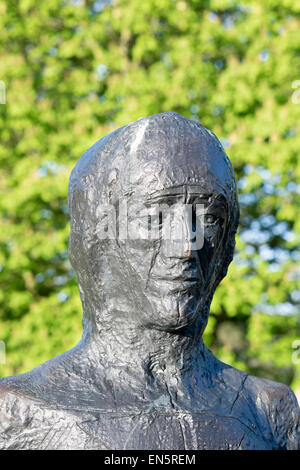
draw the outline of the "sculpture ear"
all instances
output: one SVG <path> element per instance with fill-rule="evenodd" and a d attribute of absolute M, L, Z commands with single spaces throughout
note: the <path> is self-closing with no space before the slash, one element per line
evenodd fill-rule
<path fill-rule="evenodd" d="M 225 242 L 222 254 L 222 259 L 219 266 L 214 287 L 212 292 L 214 293 L 215 290 L 222 280 L 226 275 L 230 264 L 233 258 L 234 250 L 236 242 L 235 243 L 235 238 L 238 226 L 239 220 L 240 215 L 239 208 L 237 201 L 235 201 L 229 217 L 224 238 Z"/>

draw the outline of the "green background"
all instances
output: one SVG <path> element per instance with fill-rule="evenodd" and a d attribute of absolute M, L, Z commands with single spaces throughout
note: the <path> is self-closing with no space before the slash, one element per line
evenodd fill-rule
<path fill-rule="evenodd" d="M 207 344 L 221 360 L 254 374 L 286 383 L 296 390 L 300 388 L 300 365 L 292 362 L 292 353 L 297 358 L 296 340 L 300 340 L 299 238 L 300 226 L 299 208 L 300 176 L 299 157 L 300 81 L 300 3 L 294 0 L 236 1 L 226 0 L 116 0 L 112 1 L 9 0 L 0 2 L 0 78 L 6 86 L 6 104 L 0 104 L 0 208 L 1 222 L 0 245 L 0 339 L 6 344 L 6 364 L 0 365 L 1 377 L 24 372 L 75 345 L 81 335 L 81 307 L 75 276 L 68 259 L 69 219 L 67 201 L 67 187 L 70 171 L 81 154 L 96 141 L 116 128 L 144 116 L 165 111 L 175 111 L 201 122 L 219 137 L 234 166 L 239 188 L 241 219 L 235 257 L 227 277 L 217 289 L 205 338 Z"/>

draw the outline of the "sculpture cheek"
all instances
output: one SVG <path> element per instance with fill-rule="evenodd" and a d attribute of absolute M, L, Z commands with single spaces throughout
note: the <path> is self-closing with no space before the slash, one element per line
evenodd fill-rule
<path fill-rule="evenodd" d="M 201 250 L 199 250 L 199 258 L 204 278 L 206 278 L 210 270 L 211 262 L 213 258 L 214 252 L 214 248 L 210 237 L 205 236 L 203 246 Z"/>
<path fill-rule="evenodd" d="M 222 241 L 223 236 L 223 232 L 222 227 L 218 225 L 216 225 L 209 227 L 205 227 L 203 247 L 199 251 L 199 258 L 204 278 L 208 276 L 211 269 L 214 265 L 215 261 L 215 256 L 219 250 L 220 244 Z"/>

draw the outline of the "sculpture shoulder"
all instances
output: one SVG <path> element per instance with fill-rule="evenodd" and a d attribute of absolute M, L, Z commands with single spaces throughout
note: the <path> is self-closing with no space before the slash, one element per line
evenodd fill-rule
<path fill-rule="evenodd" d="M 277 449 L 300 449 L 300 412 L 297 400 L 293 392 L 287 385 L 254 376 L 217 361 L 217 368 L 221 373 L 222 380 L 226 385 L 228 392 L 228 400 L 230 413 L 238 417 L 243 415 L 245 410 L 253 423 L 257 426 L 268 441 Z"/>
<path fill-rule="evenodd" d="M 0 379 L 0 450 L 6 450 L 67 449 L 80 448 L 86 445 L 87 435 L 78 425 L 78 418 L 75 414 L 64 409 L 59 409 L 37 398 L 25 386 L 30 380 L 19 376 Z"/>
<path fill-rule="evenodd" d="M 41 365 L 29 372 L 23 373 L 15 376 L 11 376 L 0 378 L 0 410 L 4 403 L 13 399 L 11 397 L 15 397 L 15 399 L 19 399 L 23 397 L 30 397 L 32 394 L 32 386 L 33 378 L 38 375 Z"/>
<path fill-rule="evenodd" d="M 22 433 L 26 427 L 26 400 L 23 400 L 21 388 L 18 390 L 18 384 L 11 378 L 0 379 L 0 449 L 6 449 L 10 448 L 12 443 L 16 437 Z"/>
<path fill-rule="evenodd" d="M 20 449 L 35 448 L 37 433 L 37 429 L 42 438 L 44 432 L 49 428 L 49 413 L 46 412 L 45 402 L 34 393 L 35 389 L 40 387 L 39 383 L 35 384 L 35 380 L 39 375 L 40 365 L 38 367 L 29 372 L 0 379 L 0 449 Z"/>
<path fill-rule="evenodd" d="M 247 379 L 247 386 L 255 400 L 257 408 L 265 414 L 275 440 L 281 449 L 296 450 L 300 450 L 300 412 L 298 403 L 295 395 L 287 385 L 269 380 L 256 377 L 249 375 Z"/>
<path fill-rule="evenodd" d="M 11 404 L 15 400 L 20 399 L 24 393 L 24 383 L 23 376 L 26 374 L 19 374 L 21 375 L 2 378 L 0 378 L 0 411 L 5 408 L 7 410 L 9 402 Z"/>

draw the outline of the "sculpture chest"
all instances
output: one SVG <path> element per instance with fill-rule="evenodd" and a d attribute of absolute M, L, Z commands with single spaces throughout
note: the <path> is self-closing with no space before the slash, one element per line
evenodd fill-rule
<path fill-rule="evenodd" d="M 230 416 L 215 415 L 211 413 L 157 412 L 143 413 L 133 416 L 121 416 L 115 417 L 103 414 L 93 420 L 82 422 L 77 421 L 76 425 L 85 436 L 84 440 L 78 441 L 78 448 L 120 450 L 124 449 L 163 450 L 192 450 L 219 449 L 223 450 L 232 449 L 272 449 L 272 445 L 266 441 L 254 425 L 245 424 L 238 419 Z"/>

